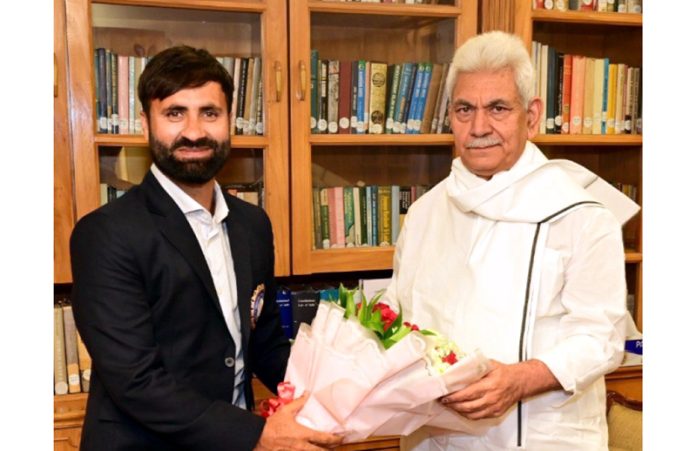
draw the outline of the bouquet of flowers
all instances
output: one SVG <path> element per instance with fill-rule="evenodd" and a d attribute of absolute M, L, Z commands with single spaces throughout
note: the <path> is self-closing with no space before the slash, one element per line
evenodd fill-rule
<path fill-rule="evenodd" d="M 402 315 L 379 301 L 381 293 L 371 300 L 358 303 L 354 302 L 355 290 L 346 290 L 342 285 L 339 289 L 339 299 L 335 302 L 321 301 L 312 325 L 301 324 L 292 347 L 283 387 L 285 401 L 271 400 L 278 406 L 307 392 L 311 395 L 296 418 L 298 422 L 317 430 L 343 434 L 345 443 L 357 441 L 373 435 L 407 435 L 424 425 L 476 434 L 484 432 L 477 423 L 467 420 L 439 403 L 438 399 L 479 379 L 489 371 L 488 361 L 478 350 L 464 354 L 455 344 L 439 334 L 402 321 Z M 288 395 L 288 382 L 295 392 Z"/>

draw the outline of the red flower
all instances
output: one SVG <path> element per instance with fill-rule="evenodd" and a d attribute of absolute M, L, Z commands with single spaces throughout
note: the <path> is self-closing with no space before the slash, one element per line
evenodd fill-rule
<path fill-rule="evenodd" d="M 405 326 L 410 328 L 413 331 L 418 331 L 420 330 L 418 326 L 416 324 L 412 324 L 408 322 L 404 322 L 404 324 Z"/>
<path fill-rule="evenodd" d="M 454 365 L 458 360 L 456 355 L 452 350 L 448 355 L 442 358 L 442 361 L 451 365 Z"/>
<path fill-rule="evenodd" d="M 373 308 L 373 312 L 379 310 L 381 314 L 381 318 L 384 323 L 384 331 L 388 330 L 396 319 L 398 315 L 386 304 L 382 303 L 376 303 Z"/>

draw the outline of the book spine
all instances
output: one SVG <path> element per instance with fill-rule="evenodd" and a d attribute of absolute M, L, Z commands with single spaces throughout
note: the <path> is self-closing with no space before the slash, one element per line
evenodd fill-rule
<path fill-rule="evenodd" d="M 449 102 L 449 94 L 446 88 L 446 78 L 450 65 L 448 62 L 443 68 L 443 80 L 441 84 L 441 88 L 438 100 L 437 113 L 437 117 L 433 118 L 433 123 L 431 127 L 431 133 L 441 133 L 442 129 L 442 125 L 444 122 L 444 118 L 447 114 L 447 109 Z"/>
<path fill-rule="evenodd" d="M 391 77 L 389 77 L 390 81 L 389 92 L 389 100 L 385 130 L 387 134 L 393 133 L 394 116 L 396 105 L 396 100 L 398 93 L 400 74 L 401 76 L 401 64 L 395 64 L 390 67 Z"/>
<path fill-rule="evenodd" d="M 354 243 L 356 247 L 361 246 L 363 241 L 362 230 L 362 224 L 364 221 L 362 214 L 362 200 L 360 194 L 360 188 L 356 186 L 351 188 L 352 190 L 353 209 L 354 215 L 354 226 L 355 236 Z"/>
<path fill-rule="evenodd" d="M 618 67 L 617 64 L 610 64 L 609 67 L 608 90 L 607 99 L 607 111 L 606 134 L 615 134 L 615 127 L 616 93 L 617 71 Z"/>
<path fill-rule="evenodd" d="M 81 387 L 83 392 L 88 392 L 90 384 L 91 376 L 91 367 L 92 363 L 91 358 L 83 341 L 78 331 L 76 330 L 78 353 L 78 362 L 80 370 L 81 378 Z"/>
<path fill-rule="evenodd" d="M 556 100 L 554 123 L 554 134 L 558 134 L 562 133 L 563 96 L 564 84 L 563 86 L 564 79 L 563 66 L 564 54 L 560 52 L 557 52 L 556 57 L 556 80 L 555 102 Z"/>
<path fill-rule="evenodd" d="M 359 61 L 351 61 L 351 112 L 350 121 L 351 133 L 357 133 L 358 120 L 357 113 L 358 102 L 359 80 Z"/>
<path fill-rule="evenodd" d="M 331 248 L 330 235 L 331 225 L 329 209 L 328 190 L 327 188 L 319 188 L 320 202 L 320 215 L 321 237 L 321 244 L 320 248 L 327 249 Z"/>
<path fill-rule="evenodd" d="M 245 124 L 244 135 L 254 135 L 256 130 L 256 121 L 259 108 L 259 101 L 260 83 L 262 70 L 260 57 L 253 57 L 253 70 L 251 79 L 252 81 L 250 92 L 251 96 L 251 100 L 249 110 L 248 117 L 245 118 Z"/>
<path fill-rule="evenodd" d="M 573 55 L 567 54 L 563 58 L 563 77 L 562 90 L 561 113 L 561 134 L 570 134 L 570 115 L 572 72 L 572 65 Z"/>
<path fill-rule="evenodd" d="M 429 133 L 432 125 L 432 120 L 435 113 L 435 107 L 442 77 L 442 64 L 436 64 L 438 63 L 432 65 L 432 69 L 430 83 L 427 89 L 427 93 L 424 108 L 423 117 L 419 133 L 424 134 Z"/>
<path fill-rule="evenodd" d="M 256 117 L 255 130 L 253 131 L 257 135 L 264 135 L 264 118 L 265 114 L 264 101 L 264 92 L 263 73 L 260 69 L 260 77 L 258 83 Z M 259 63 L 262 68 L 262 59 Z"/>
<path fill-rule="evenodd" d="M 392 133 L 399 134 L 397 133 L 402 133 L 401 126 L 401 122 L 403 118 L 403 113 L 406 100 L 407 92 L 413 70 L 413 63 L 403 63 L 400 76 L 399 83 L 395 105 L 392 129 Z"/>
<path fill-rule="evenodd" d="M 411 204 L 412 192 L 412 187 L 401 187 L 399 194 L 399 224 L 400 230 L 403 226 L 403 224 L 406 215 Z"/>
<path fill-rule="evenodd" d="M 65 353 L 68 381 L 68 393 L 78 393 L 81 391 L 80 376 L 80 371 L 78 357 L 77 337 L 76 328 L 71 305 L 66 305 L 62 307 L 64 330 Z"/>
<path fill-rule="evenodd" d="M 356 211 L 356 227 L 359 228 L 359 234 L 356 229 L 356 245 L 363 246 L 369 245 L 368 232 L 368 220 L 369 216 L 368 212 L 367 187 L 361 186 L 356 188 L 359 202 L 355 205 Z M 359 208 L 359 213 L 360 221 L 357 220 L 357 214 Z M 354 199 L 356 194 L 354 190 Z M 358 234 L 360 239 L 358 240 Z"/>
<path fill-rule="evenodd" d="M 328 132 L 328 95 L 329 97 L 328 88 L 328 60 L 319 60 L 318 66 L 319 70 L 319 98 L 318 127 L 319 133 L 324 134 Z"/>
<path fill-rule="evenodd" d="M 338 133 L 338 124 L 339 114 L 338 110 L 339 106 L 339 77 L 340 69 L 338 60 L 328 60 L 328 82 L 327 117 L 328 133 L 333 134 Z"/>
<path fill-rule="evenodd" d="M 557 88 L 557 53 L 555 48 L 549 46 L 548 53 L 547 85 L 546 98 L 547 98 L 546 109 L 546 134 L 553 134 L 555 130 L 556 104 L 557 106 L 556 98 Z"/>
<path fill-rule="evenodd" d="M 343 134 L 349 134 L 351 131 L 351 95 L 352 97 L 351 75 L 352 69 L 350 61 L 345 60 L 339 62 L 339 97 L 338 101 L 339 105 L 338 133 Z"/>
<path fill-rule="evenodd" d="M 68 380 L 66 362 L 64 327 L 62 311 L 62 307 L 57 304 L 54 308 L 54 390 L 56 395 L 68 394 Z"/>
<path fill-rule="evenodd" d="M 616 94 L 615 113 L 615 120 L 614 133 L 619 134 L 623 133 L 624 123 L 623 109 L 624 95 L 625 95 L 624 86 L 626 75 L 626 64 L 618 64 L 617 67 Z"/>
<path fill-rule="evenodd" d="M 364 121 L 363 114 L 365 107 L 366 75 L 365 71 L 366 67 L 366 60 L 358 60 L 358 85 L 357 92 L 356 115 L 356 133 L 360 134 L 364 134 L 366 125 Z"/>
<path fill-rule="evenodd" d="M 312 48 L 310 55 L 310 90 L 311 94 L 310 103 L 310 123 L 311 133 L 318 133 L 318 122 L 319 100 L 319 90 L 318 86 L 319 74 L 318 75 L 319 67 L 319 57 L 318 50 Z"/>
<path fill-rule="evenodd" d="M 320 200 L 319 188 L 312 188 L 312 203 L 313 245 L 313 249 L 321 249 L 322 247 L 321 218 L 320 205 L 321 205 Z"/>
<path fill-rule="evenodd" d="M 365 192 L 365 208 L 364 213 L 365 227 L 365 234 L 367 246 L 374 246 L 374 241 L 372 229 L 372 186 L 364 186 Z"/>
<path fill-rule="evenodd" d="M 97 84 L 98 90 L 98 133 L 107 133 L 109 129 L 107 115 L 107 99 L 106 76 L 106 49 L 102 48 L 97 48 L 98 70 Z"/>
<path fill-rule="evenodd" d="M 140 122 L 140 118 L 136 118 L 136 99 L 137 95 L 136 76 L 136 57 L 132 56 L 127 56 L 128 66 L 128 109 L 127 122 L 128 122 L 125 133 L 134 134 L 136 133 L 135 126 L 136 121 Z"/>
<path fill-rule="evenodd" d="M 343 190 L 344 220 L 344 239 L 346 247 L 355 247 L 355 217 L 354 206 L 353 191 L 352 187 L 345 187 Z"/>
<path fill-rule="evenodd" d="M 391 243 L 391 186 L 380 186 L 378 188 L 378 204 L 379 208 L 378 213 L 378 220 L 377 220 L 379 228 L 378 233 L 378 240 L 379 246 L 389 246 Z"/>
<path fill-rule="evenodd" d="M 135 134 L 142 134 L 142 122 L 141 118 L 142 108 L 142 104 L 139 98 L 138 93 L 138 87 L 140 78 L 143 71 L 147 63 L 148 59 L 147 57 L 135 57 L 135 80 L 134 89 L 135 111 L 135 121 L 134 125 L 135 130 Z"/>
<path fill-rule="evenodd" d="M 365 61 L 365 82 L 364 99 L 363 106 L 362 117 L 364 128 L 365 133 L 369 133 L 370 107 L 371 105 L 370 101 L 371 93 L 371 71 L 372 61 Z"/>
<path fill-rule="evenodd" d="M 539 132 L 541 134 L 546 134 L 547 105 L 548 101 L 547 97 L 548 93 L 548 77 L 549 45 L 541 45 L 540 70 L 540 95 L 543 106 L 540 113 Z"/>
<path fill-rule="evenodd" d="M 336 247 L 342 248 L 346 247 L 345 232 L 345 220 L 344 197 L 343 193 L 345 187 L 339 186 L 333 188 L 333 192 L 335 208 L 336 222 L 336 241 L 337 239 Z"/>
<path fill-rule="evenodd" d="M 117 79 L 118 91 L 119 130 L 119 134 L 128 134 L 129 130 L 129 56 L 119 55 L 118 58 L 118 75 Z"/>
<path fill-rule="evenodd" d="M 242 135 L 244 128 L 244 113 L 246 98 L 247 75 L 249 66 L 249 58 L 242 58 L 239 77 L 239 82 L 237 92 L 237 109 L 235 115 L 235 135 Z"/>
<path fill-rule="evenodd" d="M 371 230 L 373 242 L 372 246 L 379 246 L 379 235 L 378 228 L 379 230 L 378 213 L 379 208 L 378 199 L 378 185 L 372 185 L 370 195 L 370 214 L 372 219 L 371 222 Z"/>
<path fill-rule="evenodd" d="M 638 114 L 639 108 L 638 106 L 640 101 L 639 99 L 641 91 L 640 86 L 640 80 L 641 76 L 639 67 L 633 68 L 632 87 L 632 91 L 631 114 L 632 122 L 630 132 L 632 134 L 638 134 Z"/>
<path fill-rule="evenodd" d="M 623 134 L 630 134 L 632 127 L 633 120 L 631 113 L 631 105 L 633 101 L 633 83 L 634 71 L 632 67 L 627 67 L 627 74 L 625 83 L 624 106 L 624 127 Z"/>
<path fill-rule="evenodd" d="M 109 117 L 109 133 L 114 134 L 119 134 L 118 100 L 118 55 L 112 52 L 109 53 L 107 78 L 109 83 L 108 104 L 110 108 Z"/>
<path fill-rule="evenodd" d="M 232 100 L 230 110 L 230 129 L 232 134 L 235 134 L 236 130 L 236 122 L 238 105 L 239 97 L 239 87 L 241 68 L 242 63 L 241 62 L 242 58 L 238 57 L 235 57 L 232 77 L 234 90 L 233 88 Z"/>
<path fill-rule="evenodd" d="M 282 287 L 277 290 L 276 301 L 279 310 L 280 322 L 281 328 L 288 339 L 293 339 L 293 315 L 291 299 L 291 290 Z"/>
<path fill-rule="evenodd" d="M 413 93 L 413 89 L 417 76 L 418 65 L 415 63 L 407 63 L 408 65 L 407 69 L 405 69 L 406 77 L 405 77 L 403 89 L 400 88 L 400 96 L 403 95 L 400 99 L 400 104 L 398 120 L 398 133 L 402 134 L 406 133 L 406 127 L 408 119 L 408 114 L 410 109 L 410 105 Z M 395 122 L 395 128 L 397 125 Z"/>
<path fill-rule="evenodd" d="M 582 133 L 585 134 L 592 134 L 593 111 L 594 95 L 594 69 L 595 61 L 593 58 L 587 57 L 585 61 L 584 93 L 583 108 L 583 116 L 584 114 Z"/>
<path fill-rule="evenodd" d="M 251 115 L 251 111 L 255 104 L 254 93 L 254 83 L 256 59 L 252 56 L 247 59 L 249 60 L 247 72 L 247 77 L 245 89 L 245 102 L 243 114 L 242 129 L 241 134 L 249 134 L 249 122 Z"/>
<path fill-rule="evenodd" d="M 108 48 L 105 55 L 106 73 L 105 81 L 106 87 L 106 133 L 113 133 L 113 116 L 114 108 L 113 85 L 113 53 Z"/>
<path fill-rule="evenodd" d="M 582 134 L 583 119 L 584 87 L 585 57 L 580 55 L 573 55 L 572 59 L 571 88 L 570 119 L 570 134 Z"/>
<path fill-rule="evenodd" d="M 392 245 L 396 244 L 400 229 L 399 203 L 400 201 L 400 187 L 397 185 L 391 185 L 391 235 L 390 240 Z"/>
<path fill-rule="evenodd" d="M 369 124 L 369 133 L 374 134 L 382 134 L 384 131 L 384 122 L 385 114 L 387 79 L 387 64 L 384 63 L 372 62 L 370 66 L 371 70 L 370 77 L 370 102 L 368 122 Z"/>
<path fill-rule="evenodd" d="M 418 100 L 414 115 L 413 127 L 411 129 L 411 134 L 416 134 L 420 133 L 424 115 L 426 99 L 432 76 L 433 64 L 429 62 L 424 63 L 423 76 L 421 83 L 420 91 L 418 95 Z"/>
<path fill-rule="evenodd" d="M 602 134 L 602 118 L 605 82 L 605 61 L 609 60 L 599 58 L 595 60 L 594 71 L 593 112 L 592 134 Z"/>
<path fill-rule="evenodd" d="M 408 105 L 407 112 L 404 122 L 402 122 L 402 128 L 406 134 L 411 134 L 414 126 L 414 120 L 415 113 L 419 99 L 420 91 L 422 84 L 425 64 L 421 62 L 417 66 L 415 80 L 411 88 L 409 97 L 407 101 Z"/>

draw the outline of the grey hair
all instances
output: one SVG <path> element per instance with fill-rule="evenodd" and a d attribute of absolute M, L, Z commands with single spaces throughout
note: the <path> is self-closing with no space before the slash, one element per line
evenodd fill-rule
<path fill-rule="evenodd" d="M 458 73 L 472 73 L 484 71 L 494 71 L 509 68 L 513 71 L 518 93 L 524 106 L 528 105 L 534 94 L 534 71 L 530 56 L 524 44 L 518 36 L 500 31 L 492 31 L 475 36 L 468 40 L 456 50 L 447 75 L 446 84 L 446 90 L 451 100 Z"/>

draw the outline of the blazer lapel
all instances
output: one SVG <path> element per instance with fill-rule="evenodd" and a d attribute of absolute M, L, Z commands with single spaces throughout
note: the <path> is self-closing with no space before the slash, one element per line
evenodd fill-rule
<path fill-rule="evenodd" d="M 250 311 L 251 305 L 250 298 L 252 291 L 251 252 L 248 233 L 243 223 L 238 210 L 228 200 L 229 214 L 225 220 L 234 266 L 237 289 L 237 302 L 239 314 L 244 355 L 246 360 L 246 352 L 248 345 L 250 330 Z"/>
<path fill-rule="evenodd" d="M 218 311 L 222 314 L 220 304 L 211 274 L 202 251 L 193 231 L 184 214 L 157 181 L 152 173 L 148 172 L 141 186 L 147 196 L 151 212 L 156 213 L 152 216 L 157 226 L 165 237 L 182 255 L 200 279 Z"/>

